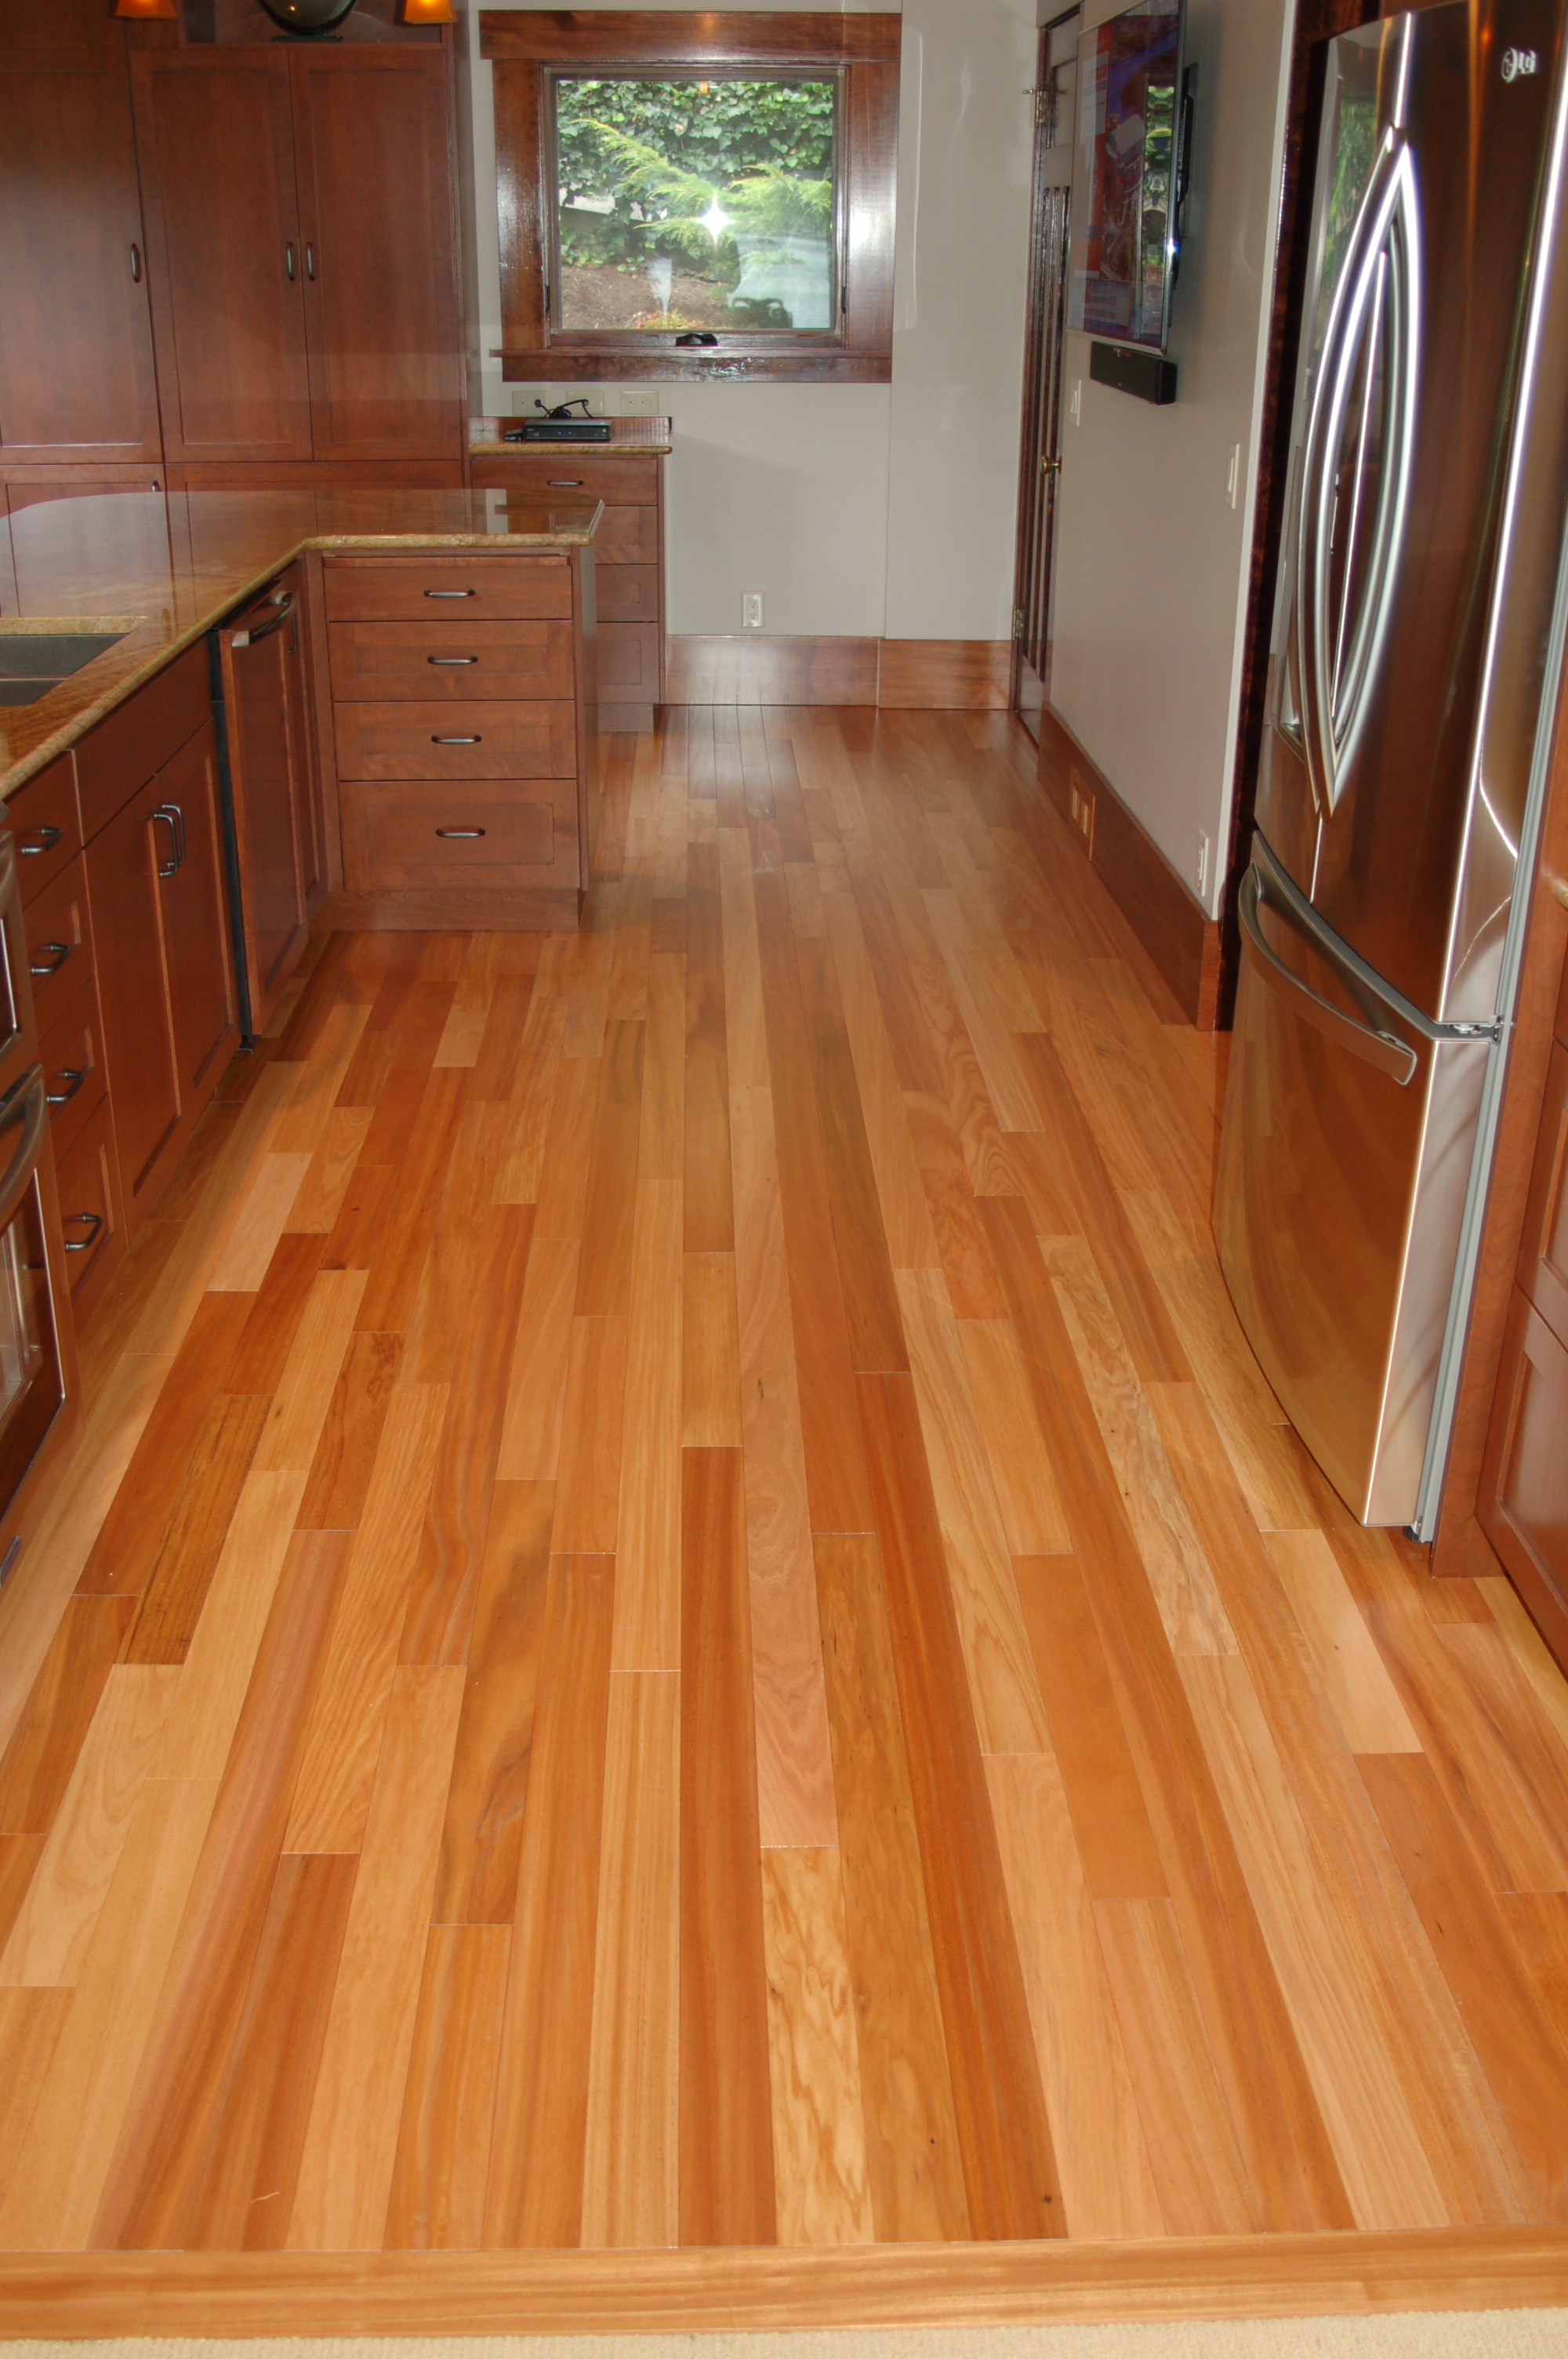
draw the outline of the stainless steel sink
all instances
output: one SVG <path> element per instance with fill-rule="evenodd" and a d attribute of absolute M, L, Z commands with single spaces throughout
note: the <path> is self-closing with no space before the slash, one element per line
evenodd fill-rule
<path fill-rule="evenodd" d="M 124 632 L 108 633 L 58 631 L 37 634 L 0 633 L 0 707 L 14 707 L 32 703 L 125 636 Z"/>

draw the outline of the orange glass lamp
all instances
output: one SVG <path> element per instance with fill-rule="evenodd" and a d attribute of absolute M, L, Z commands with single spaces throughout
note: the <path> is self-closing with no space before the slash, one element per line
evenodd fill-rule
<path fill-rule="evenodd" d="M 453 0 L 403 0 L 402 21 L 408 25 L 449 25 L 456 22 Z"/>
<path fill-rule="evenodd" d="M 144 20 L 172 20 L 178 17 L 178 0 L 116 0 L 114 14 L 117 17 Z"/>

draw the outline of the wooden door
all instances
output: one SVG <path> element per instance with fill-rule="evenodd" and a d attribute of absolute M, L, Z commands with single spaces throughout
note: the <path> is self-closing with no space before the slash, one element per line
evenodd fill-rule
<path fill-rule="evenodd" d="M 161 452 L 145 249 L 124 40 L 106 8 L 86 0 L 0 0 L 0 462 L 14 464 L 161 461 Z"/>
<path fill-rule="evenodd" d="M 160 797 L 157 779 L 149 783 L 87 847 L 85 861 L 111 1095 L 127 1212 L 132 1214 L 158 1156 L 178 1124 L 180 1101 L 169 1008 L 169 988 L 158 865 L 173 855 L 169 830 L 153 816 Z"/>
<path fill-rule="evenodd" d="M 1057 486 L 1061 464 L 1062 367 L 1074 113 L 1074 69 L 1079 16 L 1076 11 L 1045 28 L 1040 35 L 1036 88 L 1036 124 L 1015 585 L 1013 708 L 1037 741 L 1047 695 L 1053 538 Z"/>
<path fill-rule="evenodd" d="M 298 669 L 300 567 L 295 566 L 222 635 L 224 690 L 243 935 L 243 961 L 250 997 L 249 1026 L 254 1032 L 265 1027 L 305 941 L 307 914 L 306 845 L 310 830 L 309 797 L 293 679 Z"/>
<path fill-rule="evenodd" d="M 169 1018 L 182 1110 L 201 1093 L 217 1060 L 236 1039 L 234 980 L 213 732 L 211 723 L 166 764 L 152 783 L 158 812 L 170 814 L 175 842 L 157 865 L 161 918 L 169 994 Z M 159 821 L 160 849 L 165 842 L 167 822 Z"/>
<path fill-rule="evenodd" d="M 291 56 L 297 167 L 306 270 L 305 293 L 315 455 L 319 461 L 460 459 L 462 436 L 445 60 L 438 52 L 367 46 L 333 55 L 296 50 Z"/>
<path fill-rule="evenodd" d="M 170 462 L 308 460 L 312 450 L 304 326 L 304 263 L 295 190 L 287 56 L 265 49 L 138 49 L 132 57 L 136 136 L 145 203 L 165 451 Z"/>

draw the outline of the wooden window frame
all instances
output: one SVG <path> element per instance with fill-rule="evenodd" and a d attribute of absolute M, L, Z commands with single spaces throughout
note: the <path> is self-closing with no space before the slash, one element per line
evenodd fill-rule
<path fill-rule="evenodd" d="M 901 16 L 892 13 L 686 13 L 646 10 L 574 12 L 530 10 L 481 12 L 481 52 L 493 69 L 502 292 L 503 376 L 512 382 L 735 381 L 887 383 L 891 375 Z M 841 86 L 836 205 L 843 307 L 837 331 L 791 335 L 722 332 L 715 348 L 676 347 L 676 332 L 573 334 L 552 327 L 545 300 L 553 190 L 546 185 L 550 127 L 546 119 L 552 72 L 689 72 L 696 68 L 728 74 L 747 70 L 837 77 Z"/>

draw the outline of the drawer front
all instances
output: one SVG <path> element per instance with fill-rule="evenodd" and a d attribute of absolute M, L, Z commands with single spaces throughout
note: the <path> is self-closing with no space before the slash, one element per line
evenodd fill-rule
<path fill-rule="evenodd" d="M 657 567 L 658 555 L 657 511 L 651 506 L 606 507 L 592 543 L 597 568 L 623 565 Z"/>
<path fill-rule="evenodd" d="M 354 889 L 397 890 L 447 884 L 489 887 L 522 884 L 568 888 L 579 883 L 575 788 L 537 781 L 518 784 L 491 781 L 470 786 L 427 782 L 360 787 L 344 839 L 356 835 L 345 881 Z"/>
<path fill-rule="evenodd" d="M 84 860 L 80 854 L 26 908 L 25 921 L 35 1006 L 41 1033 L 74 993 L 83 971 L 91 974 L 92 962 Z"/>
<path fill-rule="evenodd" d="M 74 749 L 83 837 L 89 842 L 212 716 L 206 642 L 198 642 L 138 690 Z"/>
<path fill-rule="evenodd" d="M 324 569 L 329 622 L 438 620 L 442 626 L 455 621 L 571 618 L 570 565 L 565 557 L 506 558 L 481 553 L 473 558 L 434 558 L 411 561 L 327 560 Z"/>
<path fill-rule="evenodd" d="M 333 706 L 339 777 L 416 782 L 433 779 L 498 780 L 534 777 L 572 777 L 576 766 L 575 705 L 567 701 L 451 704 L 341 701 Z"/>
<path fill-rule="evenodd" d="M 344 700 L 569 700 L 573 691 L 573 650 L 571 624 L 559 621 L 439 623 L 432 617 L 416 622 L 335 623 L 328 626 L 332 693 Z"/>
<path fill-rule="evenodd" d="M 84 1123 L 78 1136 L 62 1155 L 57 1155 L 57 1185 L 65 1243 L 67 1280 L 74 1301 L 103 1275 L 123 1248 L 124 1226 L 110 1103 L 105 1095 Z"/>
<path fill-rule="evenodd" d="M 1519 1287 L 1564 1344 L 1568 1345 L 1568 1049 L 1555 1040 L 1552 1049 L 1541 1119 L 1523 1227 L 1518 1277 Z"/>
<path fill-rule="evenodd" d="M 91 968 L 80 967 L 80 982 L 41 1034 L 38 1053 L 45 1078 L 56 1160 L 68 1151 L 107 1089 L 96 997 Z"/>
<path fill-rule="evenodd" d="M 630 565 L 603 562 L 596 564 L 596 599 L 599 622 L 658 623 L 660 610 L 658 568 L 654 565 Z"/>
<path fill-rule="evenodd" d="M 601 624 L 597 634 L 597 679 L 600 701 L 658 701 L 658 629 L 655 624 Z"/>
<path fill-rule="evenodd" d="M 604 503 L 607 507 L 656 504 L 658 460 L 647 457 L 620 458 L 547 449 L 501 458 L 490 457 L 473 462 L 473 487 L 504 489 L 546 498 L 568 490 Z"/>
<path fill-rule="evenodd" d="M 81 849 L 82 837 L 73 764 L 69 755 L 59 759 L 9 799 L 5 819 L 16 840 L 20 897 L 24 906 L 30 904 Z"/>

